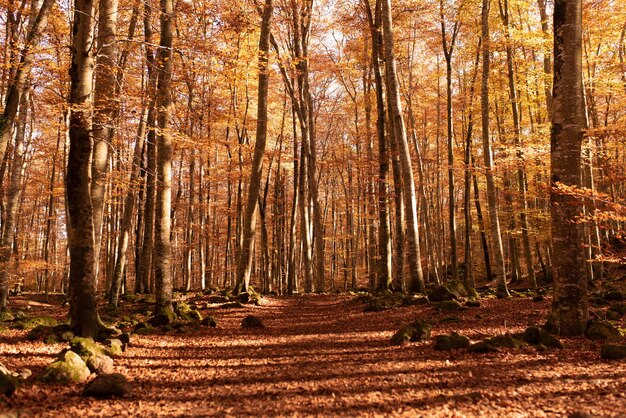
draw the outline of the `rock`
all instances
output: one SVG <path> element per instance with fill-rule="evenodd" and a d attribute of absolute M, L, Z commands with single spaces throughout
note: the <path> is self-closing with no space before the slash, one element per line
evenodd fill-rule
<path fill-rule="evenodd" d="M 369 304 L 365 307 L 364 312 L 378 312 L 392 309 L 402 307 L 404 302 L 404 295 L 388 292 L 390 293 L 385 293 L 379 296 L 372 296 L 369 301 Z"/>
<path fill-rule="evenodd" d="M 124 346 L 128 345 L 130 342 L 130 333 L 123 333 L 117 338 L 121 341 Z"/>
<path fill-rule="evenodd" d="M 606 319 L 609 320 L 618 321 L 621 319 L 622 315 L 619 313 L 614 311 L 608 310 L 606 313 Z"/>
<path fill-rule="evenodd" d="M 409 294 L 404 296 L 403 301 L 403 306 L 414 306 L 427 305 L 429 302 L 428 298 L 421 295 L 415 295 Z"/>
<path fill-rule="evenodd" d="M 455 300 L 443 300 L 445 301 L 438 302 L 435 307 L 437 311 L 444 312 L 450 312 L 455 311 L 460 309 L 461 307 L 460 303 Z"/>
<path fill-rule="evenodd" d="M 469 338 L 460 334 L 454 332 L 447 335 L 439 335 L 435 337 L 434 349 L 438 351 L 447 351 L 455 349 L 468 348 L 470 344 Z"/>
<path fill-rule="evenodd" d="M 476 308 L 481 306 L 481 302 L 479 300 L 475 299 L 470 299 L 465 302 L 464 305 L 468 307 Z"/>
<path fill-rule="evenodd" d="M 41 377 L 42 381 L 66 384 L 71 383 L 80 383 L 85 381 L 90 376 L 91 372 L 79 355 L 72 351 L 68 350 L 61 353 L 61 355 L 52 363 L 46 367 Z"/>
<path fill-rule="evenodd" d="M 124 350 L 124 346 L 123 342 L 119 339 L 108 339 L 104 341 L 104 345 L 106 346 L 108 351 L 110 355 L 114 356 L 118 356 L 122 354 Z"/>
<path fill-rule="evenodd" d="M 169 324 L 177 319 L 176 313 L 173 310 L 168 309 L 155 315 L 149 321 L 151 326 L 157 327 L 161 327 Z"/>
<path fill-rule="evenodd" d="M 557 338 L 545 331 L 544 331 L 537 327 L 529 327 L 520 335 L 521 339 L 526 342 L 530 344 L 535 345 L 541 344 L 545 346 L 545 347 L 562 349 L 563 347 L 562 343 Z"/>
<path fill-rule="evenodd" d="M 439 302 L 452 300 L 457 298 L 450 290 L 443 286 L 439 286 L 428 293 L 428 299 L 432 302 Z"/>
<path fill-rule="evenodd" d="M 56 319 L 45 316 L 41 317 L 25 318 L 16 323 L 14 326 L 15 329 L 24 330 L 29 330 L 34 328 L 38 326 L 42 326 L 53 327 L 59 324 Z"/>
<path fill-rule="evenodd" d="M 599 307 L 602 306 L 606 306 L 610 304 L 610 302 L 600 296 L 594 296 L 589 298 L 589 302 L 594 305 Z"/>
<path fill-rule="evenodd" d="M 196 310 L 191 310 L 189 314 L 186 316 L 188 316 L 190 320 L 197 322 L 201 322 L 203 318 L 200 312 Z"/>
<path fill-rule="evenodd" d="M 7 369 L 0 363 L 0 395 L 10 396 L 14 393 L 18 386 L 19 382 L 17 378 Z"/>
<path fill-rule="evenodd" d="M 545 299 L 543 295 L 537 295 L 533 297 L 532 301 L 535 302 L 543 302 Z"/>
<path fill-rule="evenodd" d="M 600 341 L 619 341 L 621 338 L 621 334 L 614 326 L 609 323 L 605 321 L 590 321 L 590 322 L 585 332 L 585 336 L 590 339 Z"/>
<path fill-rule="evenodd" d="M 456 323 L 461 322 L 461 319 L 459 317 L 455 316 L 448 316 L 443 318 L 438 321 L 440 323 Z"/>
<path fill-rule="evenodd" d="M 243 328 L 264 328 L 264 324 L 263 323 L 258 317 L 252 315 L 248 315 L 243 319 L 241 324 Z"/>
<path fill-rule="evenodd" d="M 608 301 L 622 301 L 626 299 L 626 295 L 620 291 L 618 290 L 607 290 L 603 295 L 604 299 Z"/>
<path fill-rule="evenodd" d="M 617 360 L 626 359 L 626 345 L 618 344 L 604 344 L 601 348 L 600 353 L 601 359 Z"/>
<path fill-rule="evenodd" d="M 173 308 L 176 315 L 185 317 L 186 316 L 193 310 L 191 308 L 186 302 L 182 301 L 177 301 L 173 303 Z"/>
<path fill-rule="evenodd" d="M 432 327 L 431 325 L 422 321 L 417 321 L 413 323 L 405 326 L 401 328 L 392 336 L 391 341 L 392 345 L 400 345 L 404 344 L 408 342 L 420 342 L 428 340 L 430 338 Z"/>
<path fill-rule="evenodd" d="M 11 311 L 7 310 L 1 310 L 0 313 L 0 322 L 8 322 L 13 321 L 15 320 L 15 316 Z"/>
<path fill-rule="evenodd" d="M 494 336 L 484 341 L 495 347 L 500 348 L 519 349 L 525 345 L 524 341 L 517 339 L 510 335 L 503 335 L 499 336 Z"/>
<path fill-rule="evenodd" d="M 133 303 L 138 301 L 139 297 L 137 294 L 123 294 L 121 297 L 121 299 L 128 302 Z"/>
<path fill-rule="evenodd" d="M 42 341 L 46 339 L 51 336 L 54 336 L 54 332 L 52 327 L 42 325 L 38 325 L 27 333 L 26 339 L 29 341 Z"/>
<path fill-rule="evenodd" d="M 500 350 L 499 349 L 491 344 L 487 341 L 482 341 L 477 343 L 473 344 L 468 347 L 468 352 L 477 353 L 484 353 L 497 352 Z"/>
<path fill-rule="evenodd" d="M 236 301 L 232 302 L 230 302 L 220 305 L 220 308 L 224 309 L 243 308 L 243 306 L 240 302 Z"/>
<path fill-rule="evenodd" d="M 114 369 L 114 364 L 112 358 L 106 355 L 95 355 L 88 357 L 85 363 L 91 372 L 102 374 L 112 373 Z"/>
<path fill-rule="evenodd" d="M 101 398 L 122 397 L 128 395 L 132 392 L 132 385 L 127 380 L 125 376 L 119 373 L 114 373 L 112 374 L 101 374 L 86 385 L 83 391 L 83 396 Z"/>
<path fill-rule="evenodd" d="M 247 303 L 250 301 L 250 297 L 251 297 L 249 292 L 242 292 L 237 295 L 237 300 L 241 303 Z"/>
<path fill-rule="evenodd" d="M 216 326 L 217 328 L 217 323 L 213 317 L 209 316 L 207 317 L 206 317 L 201 321 L 201 325 L 215 328 Z"/>
<path fill-rule="evenodd" d="M 608 309 L 608 311 L 613 312 L 619 315 L 620 317 L 626 315 L 626 303 L 613 303 Z"/>
<path fill-rule="evenodd" d="M 229 298 L 228 296 L 216 295 L 211 295 L 207 300 L 208 303 L 224 303 L 229 302 Z"/>

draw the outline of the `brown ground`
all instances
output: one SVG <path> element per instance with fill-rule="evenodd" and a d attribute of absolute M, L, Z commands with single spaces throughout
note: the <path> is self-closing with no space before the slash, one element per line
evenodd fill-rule
<path fill-rule="evenodd" d="M 626 363 L 600 361 L 598 344 L 581 338 L 563 339 L 565 349 L 539 353 L 532 347 L 489 354 L 473 354 L 463 351 L 435 352 L 431 343 L 413 343 L 400 347 L 390 345 L 389 338 L 400 326 L 419 318 L 434 320 L 433 335 L 458 331 L 475 341 L 487 336 L 523 330 L 527 325 L 543 321 L 550 300 L 538 303 L 525 298 L 483 300 L 483 306 L 456 313 L 459 322 L 438 322 L 451 314 L 438 313 L 428 306 L 407 307 L 384 312 L 364 313 L 362 304 L 347 296 L 313 295 L 293 297 L 269 297 L 261 307 L 248 306 L 236 310 L 213 309 L 202 310 L 218 319 L 218 328 L 203 328 L 192 335 L 172 333 L 133 337 L 132 344 L 121 358 L 116 359 L 116 370 L 126 375 L 136 388 L 129 398 L 103 401 L 80 397 L 82 385 L 65 387 L 33 383 L 22 388 L 5 404 L 0 398 L 0 412 L 16 412 L 21 416 L 273 416 L 339 416 L 510 416 L 519 417 L 564 416 L 576 412 L 600 416 L 626 416 Z M 0 331 L 0 361 L 11 369 L 30 368 L 36 376 L 64 346 L 26 342 L 24 331 Z M 242 329 L 239 322 L 250 312 L 262 318 L 267 328 L 258 330 Z M 36 311 L 63 317 L 64 309 L 40 303 Z"/>

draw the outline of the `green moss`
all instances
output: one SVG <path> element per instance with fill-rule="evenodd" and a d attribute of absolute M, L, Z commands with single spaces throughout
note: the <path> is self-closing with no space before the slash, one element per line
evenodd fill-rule
<path fill-rule="evenodd" d="M 401 328 L 392 336 L 391 341 L 392 345 L 400 345 L 404 344 L 408 342 L 420 342 L 425 341 L 430 338 L 432 327 L 431 325 L 422 321 L 417 321 L 411 324 L 406 325 Z"/>
<path fill-rule="evenodd" d="M 46 367 L 41 377 L 41 381 L 61 383 L 63 384 L 84 382 L 91 374 L 89 369 L 85 363 L 78 354 L 68 350 L 69 351 L 62 352 L 58 359 Z"/>
<path fill-rule="evenodd" d="M 41 317 L 36 317 L 26 318 L 19 321 L 14 325 L 14 329 L 25 330 L 29 330 L 34 328 L 38 326 L 42 326 L 53 327 L 58 325 L 58 321 L 51 317 L 43 316 Z"/>

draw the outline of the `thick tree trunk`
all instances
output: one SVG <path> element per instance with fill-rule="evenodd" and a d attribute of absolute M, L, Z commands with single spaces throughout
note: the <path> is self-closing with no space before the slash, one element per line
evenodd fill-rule
<path fill-rule="evenodd" d="M 589 316 L 587 294 L 587 283 L 584 266 L 585 260 L 581 229 L 575 220 L 581 209 L 581 205 L 577 198 L 569 193 L 566 188 L 581 186 L 581 151 L 584 126 L 582 76 L 582 9 L 581 0 L 556 0 L 554 12 L 554 58 L 553 107 L 551 139 L 551 208 L 553 257 L 554 295 L 551 316 L 549 321 L 561 335 L 581 335 L 585 330 Z"/>
<path fill-rule="evenodd" d="M 94 68 L 93 49 L 94 15 L 95 9 L 93 0 L 75 0 L 75 6 L 71 52 L 72 60 L 70 70 L 71 84 L 69 102 L 70 108 L 69 131 L 70 144 L 68 158 L 66 180 L 66 191 L 68 218 L 68 238 L 70 257 L 69 284 L 71 325 L 77 335 L 96 339 L 98 335 L 98 323 L 96 294 L 93 213 L 91 198 L 91 157 L 93 145 L 91 107 L 92 81 Z"/>

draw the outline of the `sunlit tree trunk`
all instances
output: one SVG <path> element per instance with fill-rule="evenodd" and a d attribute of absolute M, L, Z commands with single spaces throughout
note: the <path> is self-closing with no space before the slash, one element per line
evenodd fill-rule
<path fill-rule="evenodd" d="M 584 124 L 584 108 L 582 82 L 582 7 L 581 0 L 556 0 L 554 12 L 554 57 L 553 108 L 551 138 L 551 206 L 554 287 L 554 297 L 550 321 L 561 335 L 579 335 L 584 333 L 589 316 L 587 294 L 587 283 L 584 266 L 585 261 L 581 230 L 575 219 L 579 214 L 581 206 L 577 198 L 568 193 L 567 187 L 581 187 L 581 152 Z"/>
<path fill-rule="evenodd" d="M 267 139 L 268 105 L 269 73 L 268 69 L 270 26 L 273 9 L 272 0 L 266 0 L 262 13 L 261 32 L 259 41 L 258 76 L 258 96 L 256 136 L 253 159 L 248 187 L 247 199 L 243 227 L 243 242 L 237 265 L 236 292 L 247 292 L 250 281 L 256 234 L 256 224 L 264 158 Z"/>
<path fill-rule="evenodd" d="M 109 163 L 109 150 L 115 131 L 114 127 L 117 102 L 115 95 L 116 89 L 117 22 L 118 0 L 100 0 L 98 10 L 98 30 L 96 46 L 97 52 L 95 74 L 93 132 L 94 146 L 92 160 L 92 177 L 91 191 L 94 216 L 95 249 L 96 259 L 96 288 L 98 280 L 99 265 L 106 184 L 106 179 Z"/>
<path fill-rule="evenodd" d="M 157 314 L 163 314 L 172 309 L 172 301 L 171 252 L 171 235 L 172 169 L 172 137 L 169 119 L 173 105 L 171 87 L 172 70 L 173 4 L 172 0 L 160 0 L 160 10 L 161 36 L 159 54 L 157 60 L 158 77 L 157 92 L 157 141 L 158 145 L 157 154 L 157 182 L 155 206 L 155 270 L 156 302 Z"/>
<path fill-rule="evenodd" d="M 407 254 L 409 286 L 409 290 L 413 292 L 422 292 L 425 288 L 420 255 L 417 204 L 415 186 L 410 153 L 404 122 L 397 79 L 395 55 L 393 49 L 392 17 L 391 12 L 391 0 L 382 0 L 382 15 L 383 39 L 388 93 L 389 99 L 389 113 L 390 127 L 394 132 L 394 137 L 398 145 L 403 181 L 406 227 L 407 225 Z"/>
<path fill-rule="evenodd" d="M 489 14 L 489 0 L 482 0 L 482 40 L 483 46 L 482 53 L 483 59 L 481 93 L 481 111 L 483 150 L 486 180 L 487 186 L 487 197 L 490 216 L 491 228 L 491 235 L 494 248 L 492 270 L 498 283 L 498 290 L 501 295 L 508 296 L 508 291 L 506 281 L 506 273 L 504 261 L 503 249 L 498 212 L 498 206 L 494 174 L 495 167 L 493 161 L 493 155 L 489 127 L 489 87 L 490 53 Z"/>

